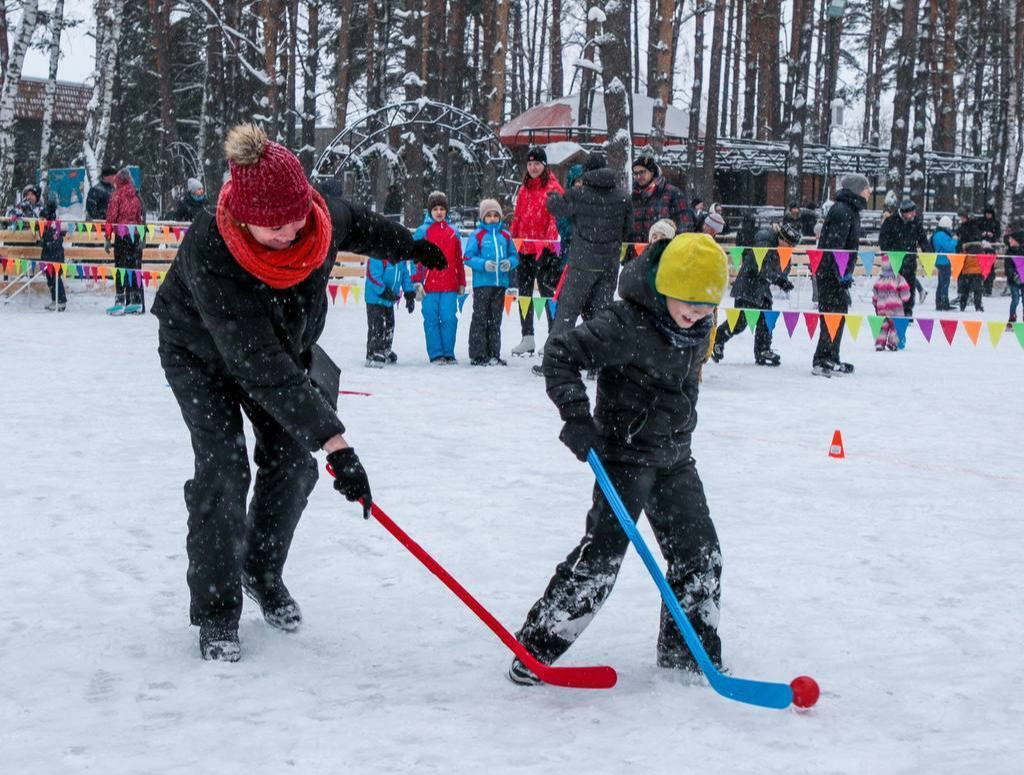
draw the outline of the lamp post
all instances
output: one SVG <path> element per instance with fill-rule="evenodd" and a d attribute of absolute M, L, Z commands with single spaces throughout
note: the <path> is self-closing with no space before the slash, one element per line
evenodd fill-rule
<path fill-rule="evenodd" d="M 822 195 L 822 204 L 829 200 L 829 185 L 831 174 L 831 132 L 834 124 L 842 125 L 842 111 L 844 106 L 842 100 L 836 99 L 834 86 L 836 79 L 835 65 L 836 27 L 838 21 L 843 17 L 848 0 L 827 0 L 826 15 L 828 20 L 826 74 L 826 100 L 828 107 L 826 122 L 826 151 L 825 155 L 826 163 Z"/>

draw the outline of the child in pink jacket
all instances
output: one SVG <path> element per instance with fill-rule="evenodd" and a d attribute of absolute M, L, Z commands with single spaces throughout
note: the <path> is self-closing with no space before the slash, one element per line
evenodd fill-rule
<path fill-rule="evenodd" d="M 881 258 L 881 272 L 873 287 L 872 299 L 876 315 L 886 317 L 875 341 L 875 347 L 877 351 L 902 349 L 902 342 L 892 320 L 893 316 L 904 316 L 904 303 L 910 300 L 910 286 L 902 276 L 894 273 L 887 255 L 883 254 Z"/>

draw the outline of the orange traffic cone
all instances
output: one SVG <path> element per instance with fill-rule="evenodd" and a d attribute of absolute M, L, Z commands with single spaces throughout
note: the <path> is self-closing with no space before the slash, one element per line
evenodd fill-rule
<path fill-rule="evenodd" d="M 829 457 L 840 459 L 845 458 L 845 452 L 842 438 L 840 430 L 836 429 L 834 433 L 832 441 L 829 450 Z"/>

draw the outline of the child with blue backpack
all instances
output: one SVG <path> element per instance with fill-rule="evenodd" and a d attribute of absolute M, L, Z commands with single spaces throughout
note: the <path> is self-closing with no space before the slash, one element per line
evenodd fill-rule
<path fill-rule="evenodd" d="M 479 206 L 480 225 L 468 239 L 465 252 L 465 263 L 473 270 L 473 309 L 469 337 L 469 352 L 471 365 L 508 365 L 500 356 L 502 314 L 506 292 L 510 282 L 510 272 L 518 266 L 519 260 L 511 235 L 502 225 L 502 208 L 495 199 L 483 199 Z"/>
<path fill-rule="evenodd" d="M 406 309 L 411 315 L 415 309 L 415 292 L 407 261 L 394 264 L 370 257 L 367 263 L 364 291 L 367 317 L 367 333 L 366 366 L 372 368 L 382 368 L 387 364 L 395 364 L 398 359 L 392 349 L 395 324 L 395 305 L 404 297 Z"/>

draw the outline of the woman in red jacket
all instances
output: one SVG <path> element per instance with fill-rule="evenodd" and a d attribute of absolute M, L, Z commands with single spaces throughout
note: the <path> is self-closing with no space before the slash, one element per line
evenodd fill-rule
<path fill-rule="evenodd" d="M 520 249 L 520 263 L 517 269 L 520 298 L 533 296 L 535 281 L 541 297 L 552 298 L 561 272 L 560 260 L 554 244 L 559 238 L 556 221 L 546 208 L 547 195 L 552 192 L 563 194 L 564 190 L 554 175 L 548 170 L 546 153 L 542 147 L 532 147 L 527 156 L 527 172 L 517 195 L 511 229 L 512 238 L 525 240 Z M 522 341 L 511 351 L 515 356 L 535 352 L 533 313 L 528 308 L 524 313 L 521 307 Z M 546 312 L 550 332 L 552 318 L 549 306 Z"/>

